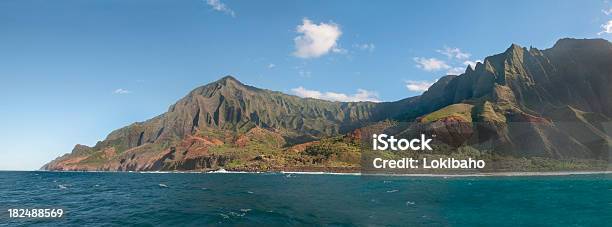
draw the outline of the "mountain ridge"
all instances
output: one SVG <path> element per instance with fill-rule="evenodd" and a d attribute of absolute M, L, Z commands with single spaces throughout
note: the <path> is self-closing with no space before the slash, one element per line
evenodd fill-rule
<path fill-rule="evenodd" d="M 611 120 L 612 114 L 611 74 L 612 46 L 609 41 L 601 39 L 566 39 L 558 40 L 550 49 L 526 48 L 513 44 L 502 53 L 487 57 L 473 68 L 468 66 L 463 74 L 443 76 L 421 95 L 390 102 L 335 102 L 294 96 L 246 85 L 229 75 L 211 83 L 196 88 L 168 108 L 167 112 L 143 122 L 138 122 L 111 132 L 106 139 L 91 147 L 76 145 L 72 152 L 45 165 L 42 169 L 59 170 L 99 169 L 106 170 L 135 170 L 180 169 L 180 163 L 194 162 L 199 169 L 226 165 L 235 159 L 220 161 L 218 155 L 211 159 L 211 150 L 225 149 L 230 150 L 250 149 L 245 141 L 259 141 L 254 147 L 264 144 L 280 150 L 296 145 L 321 141 L 331 137 L 351 134 L 354 130 L 384 121 L 419 122 L 444 135 L 455 144 L 466 144 L 473 134 L 456 136 L 452 131 L 482 131 L 481 126 L 492 132 L 489 137 L 500 138 L 495 149 L 504 154 L 565 158 L 572 157 L 606 159 L 608 154 L 601 150 L 609 147 L 609 133 L 602 124 Z M 585 144 L 577 140 L 581 135 L 564 132 L 559 124 L 565 121 L 577 122 L 583 133 L 599 138 L 592 144 Z M 532 147 L 522 147 L 514 141 L 519 139 L 512 122 L 526 123 L 524 131 L 533 136 Z M 458 113 L 445 113 L 469 107 L 470 116 L 456 118 Z M 565 151 L 559 143 L 560 138 L 571 140 L 562 146 L 575 148 L 575 151 Z M 431 127 L 444 121 L 446 132 Z M 533 153 L 515 152 L 519 149 L 539 150 Z M 145 163 L 131 163 L 141 155 Z M 185 154 L 177 155 L 177 148 L 182 146 Z M 264 137 L 284 144 L 270 144 Z M 468 126 L 460 121 L 478 122 Z M 427 122 L 420 119 L 436 119 L 436 122 Z M 461 104 L 461 108 L 444 108 Z M 186 157 L 198 157 L 187 161 Z M 463 129 L 456 125 L 457 120 Z M 437 117 L 425 117 L 432 114 Z"/>

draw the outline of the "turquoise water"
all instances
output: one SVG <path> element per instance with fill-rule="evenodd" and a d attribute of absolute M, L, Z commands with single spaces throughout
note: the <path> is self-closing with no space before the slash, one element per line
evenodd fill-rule
<path fill-rule="evenodd" d="M 520 177 L 468 177 L 452 178 L 430 177 L 371 177 L 340 175 L 265 174 L 203 174 L 179 173 L 171 174 L 137 173 L 19 172 L 0 172 L 0 226 L 30 224 L 53 225 L 163 225 L 186 226 L 219 225 L 382 225 L 412 226 L 419 225 L 469 226 L 480 225 L 488 226 L 528 224 L 533 225 L 548 225 L 609 226 L 612 221 L 612 175 L 544 176 Z M 7 208 L 62 208 L 65 212 L 64 217 L 57 219 L 9 219 Z"/>

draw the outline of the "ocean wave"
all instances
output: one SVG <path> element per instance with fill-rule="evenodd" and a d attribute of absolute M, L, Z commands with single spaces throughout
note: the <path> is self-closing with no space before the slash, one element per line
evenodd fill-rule
<path fill-rule="evenodd" d="M 363 174 L 358 172 L 354 173 L 348 173 L 330 172 L 310 172 L 292 171 L 282 171 L 279 173 L 286 174 L 293 174 L 312 175 L 347 175 L 358 176 Z"/>
<path fill-rule="evenodd" d="M 385 176 L 408 177 L 440 177 L 444 178 L 461 177 L 499 177 L 538 176 L 557 176 L 580 175 L 589 175 L 612 174 L 612 171 L 569 171 L 547 172 L 497 172 L 481 173 L 459 174 L 424 174 L 414 173 L 404 174 L 382 173 L 366 173 L 354 172 L 350 173 L 342 172 L 324 172 L 320 171 L 316 172 L 296 171 L 290 171 L 268 172 L 264 171 L 260 172 L 238 171 L 229 171 L 224 169 L 220 169 L 215 171 L 79 171 L 77 172 L 94 173 L 129 173 L 152 174 L 175 174 L 179 173 L 202 174 L 213 174 L 217 173 L 230 174 L 278 174 L 290 174 L 313 175 L 336 175 L 359 176 Z M 73 173 L 76 171 L 50 171 L 53 172 L 60 172 Z"/>

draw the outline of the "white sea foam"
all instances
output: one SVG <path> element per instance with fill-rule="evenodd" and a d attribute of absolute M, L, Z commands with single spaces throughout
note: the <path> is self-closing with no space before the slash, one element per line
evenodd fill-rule
<path fill-rule="evenodd" d="M 295 171 L 265 172 L 230 171 L 224 169 L 220 169 L 216 171 L 200 172 L 202 171 L 136 171 L 133 173 L 152 174 L 163 174 L 186 173 L 202 173 L 206 174 L 215 173 L 244 174 L 273 174 L 277 173 L 284 174 L 300 174 L 304 175 L 308 174 L 313 175 L 339 175 L 362 176 L 376 176 L 419 177 L 440 177 L 444 178 L 461 177 L 476 177 L 499 176 L 507 176 L 511 177 L 518 176 L 555 176 L 578 175 L 610 174 L 612 174 L 612 171 L 569 171 L 547 172 L 496 172 L 482 173 L 460 174 L 401 174 L 379 173 L 365 173 L 355 172 L 349 173 L 341 172 L 343 173 L 335 172 L 317 172 Z M 127 173 L 124 171 L 80 171 L 78 172 L 111 173 Z M 53 171 L 56 172 L 68 172 L 72 173 L 75 171 Z"/>
<path fill-rule="evenodd" d="M 327 172 L 319 171 L 315 172 L 311 171 L 291 171 L 269 172 L 260 172 L 238 171 L 229 171 L 222 168 L 215 171 L 204 172 L 184 171 L 185 172 L 177 171 L 166 171 L 160 172 L 144 171 L 139 173 L 204 173 L 208 174 L 212 173 L 235 174 L 271 174 L 278 173 L 288 175 L 296 174 L 303 175 L 336 175 L 359 176 L 384 176 L 407 177 L 440 177 L 444 178 L 463 177 L 476 177 L 499 176 L 555 176 L 578 175 L 607 174 L 612 174 L 612 171 L 570 171 L 548 172 L 496 172 L 482 173 L 460 174 L 400 174 L 380 173 L 340 172 Z M 295 177 L 294 175 L 289 177 Z"/>
<path fill-rule="evenodd" d="M 238 217 L 242 217 L 246 215 L 246 213 L 239 213 L 231 211 L 227 214 L 230 216 Z"/>
<path fill-rule="evenodd" d="M 307 175 L 305 174 L 316 175 L 358 175 L 362 175 L 362 174 L 358 172 L 356 173 L 346 173 L 328 172 L 309 172 L 291 171 L 282 171 L 279 173 L 286 174 L 300 174 Z"/>
<path fill-rule="evenodd" d="M 226 174 L 224 173 L 237 174 L 257 174 L 262 173 L 266 174 L 273 173 L 275 172 L 262 172 L 256 171 L 258 172 L 242 171 L 229 171 L 222 168 L 218 170 L 205 172 L 206 173 L 221 173 Z"/>
<path fill-rule="evenodd" d="M 228 171 L 223 168 L 218 169 L 220 170 L 213 171 L 210 173 L 228 173 Z"/>

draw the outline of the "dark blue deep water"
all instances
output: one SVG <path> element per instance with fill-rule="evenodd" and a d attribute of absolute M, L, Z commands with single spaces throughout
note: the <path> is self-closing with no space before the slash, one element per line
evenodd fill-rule
<path fill-rule="evenodd" d="M 464 177 L 452 178 L 430 177 L 370 177 L 343 175 L 261 174 L 122 173 L 34 172 L 0 172 L 0 226 L 27 225 L 62 225 L 81 226 L 112 225 L 171 226 L 236 225 L 386 225 L 409 226 L 422 225 L 449 226 L 547 225 L 560 226 L 574 225 L 581 226 L 612 226 L 612 175 L 595 175 L 510 177 Z M 61 208 L 65 210 L 64 217 L 57 219 L 9 219 L 8 208 Z"/>

